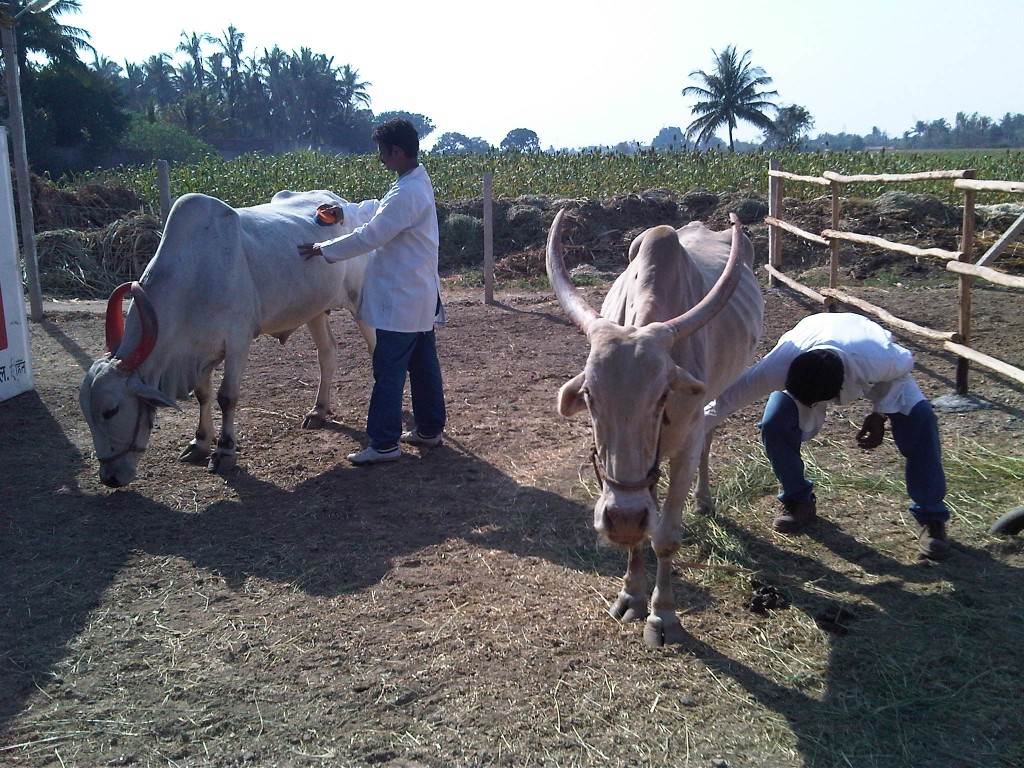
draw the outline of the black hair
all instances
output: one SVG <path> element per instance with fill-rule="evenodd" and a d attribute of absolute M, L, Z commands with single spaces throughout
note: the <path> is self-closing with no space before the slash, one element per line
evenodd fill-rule
<path fill-rule="evenodd" d="M 419 136 L 414 126 L 408 120 L 401 118 L 394 118 L 383 123 L 375 128 L 372 134 L 372 140 L 385 148 L 398 147 L 403 150 L 408 158 L 413 159 L 417 158 L 419 150 Z"/>
<path fill-rule="evenodd" d="M 831 400 L 837 397 L 841 391 L 844 379 L 844 368 L 841 358 L 835 351 L 827 349 L 813 349 L 797 356 L 790 365 L 786 378 L 785 387 L 788 392 L 801 403 L 809 407 L 819 402 Z"/>

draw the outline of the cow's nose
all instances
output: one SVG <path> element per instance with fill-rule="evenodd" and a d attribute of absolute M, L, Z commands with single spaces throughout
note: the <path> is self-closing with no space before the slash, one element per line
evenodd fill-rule
<path fill-rule="evenodd" d="M 119 488 L 124 486 L 125 484 L 120 481 L 116 475 L 110 475 L 105 477 L 101 477 L 101 482 L 106 486 L 113 488 Z"/>
<path fill-rule="evenodd" d="M 603 533 L 609 541 L 622 546 L 633 546 L 643 541 L 647 534 L 648 511 L 646 507 L 628 508 L 617 506 L 609 506 L 604 509 L 603 520 Z"/>

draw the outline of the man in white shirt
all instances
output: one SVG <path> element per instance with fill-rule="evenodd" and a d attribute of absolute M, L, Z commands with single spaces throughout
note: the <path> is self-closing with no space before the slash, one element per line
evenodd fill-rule
<path fill-rule="evenodd" d="M 375 128 L 373 135 L 380 161 L 398 176 L 396 182 L 382 199 L 332 206 L 327 218 L 338 217 L 356 227 L 351 233 L 323 242 L 298 245 L 299 254 L 307 259 L 321 256 L 332 264 L 370 252 L 357 318 L 376 330 L 373 364 L 374 382 L 366 421 L 370 446 L 347 457 L 355 465 L 394 461 L 402 457 L 399 442 L 429 447 L 442 443 L 446 416 L 442 377 L 436 350 L 434 326 L 444 324 L 438 269 L 438 224 L 432 184 L 424 168 L 418 163 L 419 139 L 415 127 L 405 119 L 393 119 Z M 407 372 L 410 384 L 414 427 L 402 433 L 402 403 Z"/>
<path fill-rule="evenodd" d="M 937 422 L 934 411 L 912 376 L 913 354 L 892 341 L 890 333 L 866 317 L 851 313 L 821 313 L 805 318 L 781 337 L 775 347 L 704 409 L 708 430 L 750 403 L 770 395 L 760 425 L 764 450 L 783 489 L 778 497 L 784 509 L 772 524 L 777 531 L 793 534 L 815 520 L 816 502 L 812 482 L 806 480 L 799 447 L 817 434 L 823 424 L 828 401 L 846 405 L 863 396 L 874 404 L 857 436 L 858 445 L 867 451 L 881 444 L 887 417 L 891 423 L 894 442 L 906 461 L 905 478 L 911 511 L 919 526 L 918 548 L 921 556 L 942 560 L 951 553 L 944 526 L 950 515 L 944 501 L 946 489 Z"/>

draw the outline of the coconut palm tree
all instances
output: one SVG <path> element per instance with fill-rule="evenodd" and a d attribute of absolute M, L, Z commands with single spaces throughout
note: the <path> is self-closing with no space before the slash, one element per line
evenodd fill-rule
<path fill-rule="evenodd" d="M 119 85 L 124 71 L 122 67 L 116 62 L 105 56 L 94 53 L 93 59 L 89 66 L 95 72 L 105 79 L 115 84 Z"/>
<path fill-rule="evenodd" d="M 230 100 L 234 95 L 235 90 L 240 86 L 240 72 L 243 58 L 245 34 L 237 30 L 234 26 L 230 24 L 222 37 L 214 40 L 222 48 L 222 55 L 228 59 L 228 69 L 227 92 Z"/>
<path fill-rule="evenodd" d="M 804 107 L 795 104 L 779 108 L 772 128 L 765 132 L 764 139 L 765 146 L 769 148 L 796 148 L 806 137 L 807 131 L 814 126 L 814 119 Z"/>
<path fill-rule="evenodd" d="M 61 0 L 45 11 L 34 13 L 22 13 L 15 27 L 19 73 L 25 90 L 31 91 L 31 80 L 29 76 L 28 57 L 30 53 L 44 57 L 54 64 L 65 66 L 80 65 L 79 51 L 96 53 L 89 42 L 89 34 L 86 30 L 59 23 L 55 17 L 62 14 L 81 12 L 80 0 Z M 2 3 L 4 12 L 11 17 L 17 16 L 28 5 L 28 0 L 8 0 Z"/>
<path fill-rule="evenodd" d="M 271 50 L 264 48 L 262 57 L 258 61 L 258 74 L 267 92 L 269 133 L 271 137 L 279 138 L 290 137 L 290 125 L 294 92 L 293 83 L 289 76 L 288 66 L 289 55 L 276 44 Z"/>
<path fill-rule="evenodd" d="M 367 90 L 373 83 L 359 80 L 359 72 L 348 64 L 344 64 L 336 73 L 338 85 L 340 90 L 339 97 L 341 102 L 342 116 L 348 122 L 359 108 L 368 108 L 371 103 L 371 99 Z"/>
<path fill-rule="evenodd" d="M 767 132 L 774 124 L 764 111 L 777 109 L 770 99 L 777 96 L 777 91 L 763 91 L 759 89 L 772 83 L 761 67 L 754 66 L 749 62 L 750 50 L 738 57 L 735 46 L 727 46 L 720 54 L 712 50 L 715 57 L 715 69 L 709 74 L 702 70 L 696 70 L 690 73 L 690 78 L 702 80 L 703 86 L 688 86 L 682 89 L 682 96 L 696 96 L 698 100 L 691 111 L 700 116 L 688 126 L 686 134 L 688 140 L 695 135 L 698 146 L 713 136 L 724 124 L 728 129 L 730 151 L 734 151 L 733 133 L 739 120 L 751 123 Z"/>
<path fill-rule="evenodd" d="M 124 75 L 122 86 L 129 108 L 133 111 L 142 111 L 144 107 L 143 89 L 146 78 L 146 72 L 141 64 L 125 60 Z"/>
<path fill-rule="evenodd" d="M 204 43 L 213 43 L 214 39 L 210 34 L 193 32 L 189 34 L 182 30 L 181 34 L 182 42 L 178 44 L 176 51 L 185 53 L 191 61 L 192 68 L 191 77 L 197 90 L 202 90 L 206 76 L 202 47 Z"/>
<path fill-rule="evenodd" d="M 174 103 L 178 98 L 179 84 L 178 74 L 171 62 L 169 54 L 161 53 L 150 56 L 142 66 L 144 77 L 141 90 L 141 95 L 150 101 L 151 105 L 161 110 L 165 109 Z"/>

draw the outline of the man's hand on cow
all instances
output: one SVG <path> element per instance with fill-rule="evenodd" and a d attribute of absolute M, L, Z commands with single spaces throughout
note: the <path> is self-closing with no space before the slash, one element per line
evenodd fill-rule
<path fill-rule="evenodd" d="M 307 260 L 323 254 L 318 244 L 312 243 L 304 243 L 298 245 L 298 254 Z"/>
<path fill-rule="evenodd" d="M 884 436 L 885 428 L 885 416 L 881 414 L 873 412 L 867 416 L 856 436 L 857 443 L 860 448 L 864 450 L 871 450 L 881 445 Z"/>

